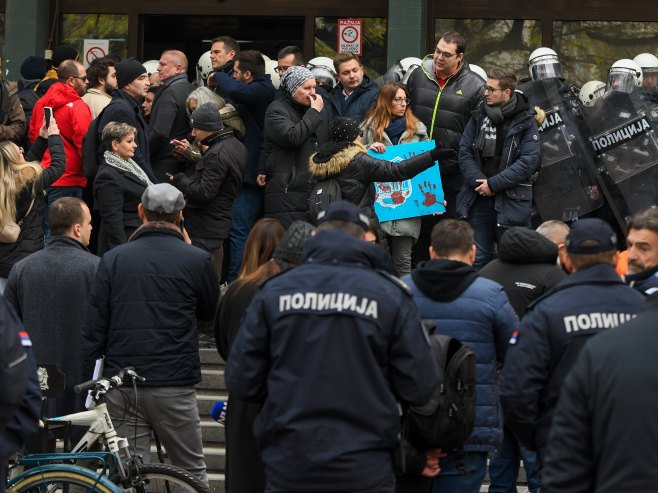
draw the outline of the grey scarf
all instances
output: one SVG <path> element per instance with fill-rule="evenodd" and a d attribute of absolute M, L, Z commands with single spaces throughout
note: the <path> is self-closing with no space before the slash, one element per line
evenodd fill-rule
<path fill-rule="evenodd" d="M 513 93 L 509 101 L 501 106 L 491 106 L 486 103 L 486 99 L 483 103 L 486 115 L 482 122 L 476 145 L 481 152 L 481 156 L 485 158 L 491 158 L 495 156 L 497 132 L 497 126 L 501 124 L 506 116 L 510 115 L 516 107 L 517 101 L 516 93 Z"/>
<path fill-rule="evenodd" d="M 153 185 L 153 184 L 149 179 L 147 175 L 139 166 L 135 161 L 131 159 L 125 160 L 111 152 L 106 150 L 104 153 L 104 157 L 106 164 L 120 170 L 130 173 L 134 175 L 148 186 Z"/>

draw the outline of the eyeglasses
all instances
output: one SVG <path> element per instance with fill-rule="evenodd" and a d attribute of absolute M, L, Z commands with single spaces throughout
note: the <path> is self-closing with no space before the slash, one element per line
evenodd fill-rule
<path fill-rule="evenodd" d="M 284 73 L 290 66 L 279 66 L 275 67 L 276 72 L 280 74 Z"/>
<path fill-rule="evenodd" d="M 79 79 L 83 81 L 87 81 L 88 79 L 88 77 L 86 76 L 70 76 L 73 78 Z"/>
<path fill-rule="evenodd" d="M 506 89 L 495 88 L 488 86 L 486 86 L 485 89 L 485 94 L 486 92 L 491 93 L 493 93 L 497 91 L 503 91 Z"/>
<path fill-rule="evenodd" d="M 399 104 L 409 105 L 410 103 L 410 99 L 408 98 L 403 98 L 397 97 L 393 99 L 393 101 L 394 103 Z"/>
<path fill-rule="evenodd" d="M 457 53 L 444 52 L 437 49 L 435 50 L 435 55 L 439 58 L 449 59 L 457 55 Z"/>

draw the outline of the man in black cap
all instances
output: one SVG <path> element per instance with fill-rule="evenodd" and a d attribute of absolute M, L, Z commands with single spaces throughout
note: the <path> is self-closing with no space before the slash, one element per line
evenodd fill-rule
<path fill-rule="evenodd" d="M 639 311 L 643 301 L 643 296 L 623 283 L 615 271 L 617 256 L 617 238 L 611 227 L 600 219 L 591 218 L 578 220 L 567 237 L 566 248 L 566 268 L 573 273 L 557 284 L 549 293 L 530 304 L 518 332 L 512 336 L 502 372 L 500 395 L 506 424 L 526 448 L 538 451 L 540 465 L 548 442 L 547 437 L 553 414 L 564 379 L 576 360 L 582 347 L 590 337 L 633 318 Z"/>
<path fill-rule="evenodd" d="M 66 45 L 60 45 L 52 51 L 51 68 L 48 70 L 43 78 L 35 88 L 35 91 L 40 97 L 44 95 L 53 84 L 58 81 L 59 77 L 57 70 L 62 63 L 67 60 L 79 61 L 79 54 L 73 47 Z"/>
<path fill-rule="evenodd" d="M 27 151 L 29 148 L 30 143 L 27 137 L 27 128 L 29 128 L 30 119 L 35 103 L 39 99 L 39 95 L 34 90 L 36 86 L 46 74 L 46 62 L 44 58 L 35 56 L 29 56 L 22 63 L 20 70 L 22 80 L 18 84 L 19 91 L 18 96 L 21 105 L 25 114 L 26 126 L 24 133 L 23 143 L 22 147 Z"/>
<path fill-rule="evenodd" d="M 266 469 L 267 491 L 318 491 L 374 493 L 391 493 L 396 489 L 393 468 L 393 450 L 399 430 L 398 401 L 422 406 L 438 383 L 436 366 L 431 356 L 418 311 L 405 285 L 384 271 L 384 252 L 380 247 L 363 240 L 369 221 L 356 205 L 341 200 L 332 204 L 318 216 L 318 233 L 305 243 L 302 265 L 266 280 L 252 302 L 231 349 L 226 369 L 226 383 L 232 396 L 263 403 L 253 428 Z"/>
<path fill-rule="evenodd" d="M 134 58 L 121 61 L 115 65 L 116 73 L 117 88 L 111 92 L 112 100 L 100 115 L 98 140 L 102 142 L 101 134 L 105 126 L 110 122 L 126 123 L 137 129 L 136 140 L 137 145 L 133 159 L 146 173 L 152 182 L 157 182 L 151 166 L 148 142 L 148 125 L 145 120 L 141 103 L 147 92 L 150 85 L 147 72 L 143 65 Z M 106 145 L 100 144 L 98 152 L 98 162 L 102 162 L 102 156 L 106 149 Z"/>
<path fill-rule="evenodd" d="M 235 137 L 230 127 L 224 127 L 218 108 L 212 103 L 204 103 L 191 114 L 190 121 L 193 135 L 199 143 L 203 159 L 196 167 L 191 177 L 181 172 L 170 177 L 171 182 L 185 194 L 187 203 L 184 213 L 186 222 L 185 224 L 193 244 L 212 252 L 216 273 L 221 276 L 223 257 L 223 244 L 228 236 L 231 224 L 233 202 L 240 189 L 247 160 L 247 151 L 245 146 Z"/>
<path fill-rule="evenodd" d="M 187 470 L 202 480 L 207 481 L 199 418 L 194 387 L 201 379 L 197 326 L 198 320 L 210 320 L 213 316 L 219 293 L 217 279 L 208 253 L 186 243 L 181 229 L 182 213 L 185 203 L 182 193 L 168 183 L 148 186 L 137 209 L 144 224 L 135 232 L 130 241 L 107 252 L 101 259 L 92 292 L 88 324 L 83 334 L 82 349 L 83 360 L 90 366 L 95 359 L 105 356 L 105 377 L 114 376 L 124 367 L 133 366 L 146 381 L 139 383 L 138 402 L 132 389 L 113 391 L 107 397 L 111 417 L 122 422 L 118 429 L 120 436 L 130 437 L 131 445 L 136 443 L 136 452 L 149 462 L 151 430 L 155 431 L 161 440 L 173 464 Z M 126 422 L 125 415 L 133 416 Z"/>

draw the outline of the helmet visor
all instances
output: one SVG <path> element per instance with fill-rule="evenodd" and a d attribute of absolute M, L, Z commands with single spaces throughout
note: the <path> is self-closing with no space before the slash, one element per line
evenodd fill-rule
<path fill-rule="evenodd" d="M 607 81 L 606 92 L 611 91 L 615 91 L 624 92 L 629 94 L 636 88 L 636 79 L 635 75 L 629 72 L 624 72 L 610 71 Z"/>
<path fill-rule="evenodd" d="M 533 81 L 541 80 L 549 78 L 558 78 L 562 79 L 563 77 L 561 66 L 560 62 L 555 60 L 547 60 L 543 61 L 538 61 L 533 63 L 530 69 L 530 74 Z"/>

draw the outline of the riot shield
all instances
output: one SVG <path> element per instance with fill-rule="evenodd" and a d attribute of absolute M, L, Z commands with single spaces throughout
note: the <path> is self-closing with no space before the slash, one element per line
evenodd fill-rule
<path fill-rule="evenodd" d="M 592 152 L 588 147 L 589 129 L 585 123 L 580 104 L 576 96 L 568 85 L 558 78 L 550 78 L 526 83 L 519 88 L 528 96 L 531 104 L 544 110 L 546 118 L 539 130 L 541 155 L 542 161 L 539 175 L 534 185 L 534 194 L 535 206 L 542 222 L 552 219 L 568 222 L 599 209 L 604 202 Z"/>
<path fill-rule="evenodd" d="M 658 140 L 649 116 L 645 112 L 647 107 L 640 104 L 627 93 L 612 91 L 601 99 L 598 104 L 585 113 L 586 120 L 592 132 L 589 142 L 596 156 L 599 171 L 611 195 L 611 207 L 617 210 L 616 216 L 621 216 L 622 225 L 627 216 L 656 204 L 658 151 Z"/>

